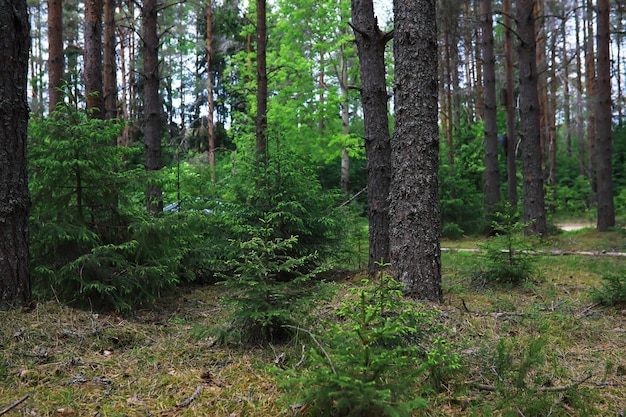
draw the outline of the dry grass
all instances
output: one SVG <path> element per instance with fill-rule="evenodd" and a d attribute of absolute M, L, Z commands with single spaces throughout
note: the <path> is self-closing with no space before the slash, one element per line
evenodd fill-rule
<path fill-rule="evenodd" d="M 51 302 L 40 303 L 31 311 L 1 312 L 0 369 L 0 412 L 18 400 L 27 398 L 5 414 L 28 416 L 272 416 L 293 415 L 298 413 L 278 401 L 282 393 L 278 386 L 280 374 L 271 370 L 275 358 L 284 350 L 298 360 L 301 346 L 291 345 L 259 350 L 243 350 L 218 346 L 210 339 L 194 337 L 194 327 L 218 325 L 227 316 L 219 301 L 222 286 L 185 289 L 152 308 L 136 311 L 131 318 L 76 310 Z M 618 308 L 605 309 L 594 304 L 589 296 L 589 287 L 599 285 L 603 271 L 623 270 L 626 260 L 591 257 L 546 257 L 539 260 L 540 278 L 519 288 L 477 286 L 467 277 L 480 260 L 475 254 L 447 253 L 443 257 L 445 298 L 441 318 L 450 330 L 449 340 L 462 358 L 465 367 L 447 384 L 447 390 L 429 396 L 431 406 L 420 414 L 434 416 L 531 415 L 522 407 L 541 400 L 547 404 L 536 416 L 619 416 L 626 408 L 626 311 Z M 509 343 L 512 360 L 518 360 L 527 345 L 537 338 L 545 339 L 544 360 L 527 374 L 529 390 L 521 391 L 511 387 L 492 392 L 502 375 L 496 373 L 496 345 L 502 340 Z M 620 233 L 599 236 L 590 230 L 558 237 L 545 245 L 592 250 L 623 247 L 625 240 Z M 319 307 L 325 315 L 346 295 L 345 288 L 359 281 L 358 277 L 337 283 L 336 299 Z M 556 388 L 569 387 L 582 380 L 580 386 L 563 391 Z"/>

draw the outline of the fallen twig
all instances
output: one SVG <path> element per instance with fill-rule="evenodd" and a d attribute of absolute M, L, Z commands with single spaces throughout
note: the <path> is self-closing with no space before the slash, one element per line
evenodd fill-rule
<path fill-rule="evenodd" d="M 589 375 L 585 379 L 567 385 L 550 387 L 541 387 L 537 388 L 537 392 L 563 392 L 582 384 L 588 380 L 593 376 Z M 471 383 L 472 386 L 483 391 L 494 392 L 498 389 L 493 385 L 487 384 Z"/>
<path fill-rule="evenodd" d="M 321 344 L 313 334 L 309 330 L 301 328 L 297 326 L 287 325 L 283 325 L 283 327 L 292 328 L 299 331 L 302 331 L 308 334 L 312 339 L 325 356 L 333 373 L 334 374 L 338 374 L 337 373 L 332 360 L 330 356 L 326 351 Z"/>
<path fill-rule="evenodd" d="M 176 407 L 179 408 L 185 407 L 187 406 L 196 399 L 205 386 L 205 384 L 200 384 L 202 385 L 199 385 L 191 396 L 177 405 Z"/>
<path fill-rule="evenodd" d="M 23 402 L 28 398 L 29 398 L 30 394 L 28 394 L 23 397 L 7 407 L 1 411 L 0 412 L 0 416 L 5 414 L 7 413 L 17 406 Z"/>

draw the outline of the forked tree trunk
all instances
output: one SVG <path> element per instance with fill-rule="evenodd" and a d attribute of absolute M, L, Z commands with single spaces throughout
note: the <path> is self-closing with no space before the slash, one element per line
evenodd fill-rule
<path fill-rule="evenodd" d="M 386 86 L 384 53 L 386 44 L 391 38 L 391 34 L 381 32 L 375 16 L 372 0 L 352 0 L 352 26 L 355 32 L 362 86 L 361 91 L 364 118 L 365 146 L 367 165 L 368 207 L 369 223 L 369 251 L 368 270 L 370 275 L 374 275 L 378 270 L 377 262 L 390 262 L 389 245 L 389 195 L 391 176 L 391 148 L 388 115 L 388 98 Z"/>

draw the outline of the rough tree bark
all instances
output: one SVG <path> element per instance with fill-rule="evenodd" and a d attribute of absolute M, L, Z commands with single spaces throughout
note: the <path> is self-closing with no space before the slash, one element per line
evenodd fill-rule
<path fill-rule="evenodd" d="M 27 86 L 29 47 L 30 42 L 29 35 L 30 28 L 26 0 L 4 0 L 0 12 L 0 63 L 0 112 L 0 310 L 22 306 L 29 301 L 31 294 L 29 270 L 28 227 L 30 200 L 28 187 L 26 151 L 27 135 L 27 126 L 29 113 L 27 101 Z"/>
<path fill-rule="evenodd" d="M 105 119 L 112 119 L 118 117 L 117 107 L 118 103 L 117 96 L 117 80 L 116 75 L 117 71 L 116 54 L 115 48 L 116 44 L 116 26 L 115 16 L 116 0 L 105 0 L 104 13 L 104 76 L 103 80 L 105 109 Z M 115 143 L 117 145 L 117 138 Z"/>
<path fill-rule="evenodd" d="M 84 56 L 84 70 L 85 92 L 87 96 L 87 108 L 90 112 L 91 117 L 100 119 L 104 119 L 105 113 L 105 108 L 103 90 L 103 60 L 102 56 L 103 46 L 102 42 L 103 28 L 102 24 L 103 6 L 103 0 L 86 0 L 85 5 Z"/>
<path fill-rule="evenodd" d="M 598 0 L 597 51 L 597 96 L 596 119 L 596 150 L 597 186 L 597 227 L 600 232 L 604 232 L 615 226 L 615 214 L 613 194 L 612 171 L 612 114 L 611 91 L 610 37 L 610 7 L 609 0 Z"/>
<path fill-rule="evenodd" d="M 440 219 L 438 192 L 439 146 L 438 116 L 437 39 L 436 7 L 434 0 L 394 0 L 394 16 L 395 20 L 394 39 L 395 83 L 395 125 L 392 144 L 392 179 L 390 193 L 390 249 L 392 274 L 405 285 L 405 294 L 413 298 L 438 302 L 442 300 L 441 281 Z"/>
<path fill-rule="evenodd" d="M 211 69 L 213 54 L 213 34 L 212 27 L 213 23 L 212 12 L 212 0 L 207 0 L 206 6 L 207 44 L 207 86 L 208 108 L 208 143 L 209 161 L 210 173 L 212 182 L 216 182 L 215 142 L 214 125 L 214 119 L 213 115 L 214 111 L 213 86 L 212 72 Z"/>
<path fill-rule="evenodd" d="M 256 129 L 256 145 L 257 157 L 259 162 L 267 162 L 267 108 L 268 90 L 267 67 L 266 59 L 267 35 L 266 0 L 257 0 L 256 5 L 257 22 L 256 29 L 257 63 L 257 94 L 256 98 L 257 102 Z"/>
<path fill-rule="evenodd" d="M 49 0 L 48 3 L 48 63 L 48 89 L 49 101 L 48 105 L 49 113 L 53 112 L 58 102 L 62 100 L 62 95 L 59 90 L 62 86 L 64 70 L 63 30 L 63 20 L 62 22 L 63 9 L 62 0 Z"/>
<path fill-rule="evenodd" d="M 506 83 L 505 87 L 506 95 L 506 99 L 504 104 L 506 108 L 506 137 L 507 173 L 507 193 L 508 201 L 513 207 L 517 207 L 518 197 L 517 185 L 516 146 L 517 138 L 515 124 L 516 124 L 515 113 L 515 94 L 513 76 L 513 45 L 512 41 L 513 33 L 511 24 L 512 20 L 511 15 L 511 4 L 510 0 L 503 0 L 503 18 L 505 29 L 505 39 L 504 43 L 505 55 L 505 77 Z"/>
<path fill-rule="evenodd" d="M 386 88 L 384 54 L 386 45 L 393 35 L 392 33 L 383 33 L 380 29 L 374 13 L 373 0 L 351 0 L 352 26 L 355 33 L 361 78 L 361 96 L 364 116 L 365 144 L 367 167 L 368 207 L 369 221 L 369 252 L 368 271 L 372 275 L 378 271 L 377 262 L 386 262 L 390 261 L 389 244 L 389 194 L 391 178 L 391 147 L 388 116 L 388 96 Z"/>
<path fill-rule="evenodd" d="M 482 43 L 484 68 L 484 122 L 485 144 L 485 181 L 486 203 L 487 213 L 495 213 L 500 200 L 499 162 L 498 156 L 497 111 L 496 88 L 495 61 L 493 27 L 492 6 L 492 0 L 481 0 Z"/>
<path fill-rule="evenodd" d="M 544 198 L 540 133 L 540 120 L 537 84 L 538 78 L 536 60 L 535 22 L 533 0 L 517 0 L 517 31 L 519 38 L 519 96 L 520 118 L 520 134 L 522 142 L 523 199 L 524 222 L 528 224 L 526 234 L 547 234 L 547 228 Z"/>
<path fill-rule="evenodd" d="M 157 0 L 145 0 L 142 9 L 144 72 L 144 95 L 145 141 L 144 145 L 145 155 L 145 167 L 147 171 L 154 171 L 159 170 L 163 167 L 161 142 L 162 128 L 162 109 L 159 91 L 159 84 L 160 80 L 158 54 L 159 40 L 158 35 Z M 146 203 L 147 211 L 154 215 L 159 215 L 163 210 L 162 186 L 149 181 L 146 192 Z"/>

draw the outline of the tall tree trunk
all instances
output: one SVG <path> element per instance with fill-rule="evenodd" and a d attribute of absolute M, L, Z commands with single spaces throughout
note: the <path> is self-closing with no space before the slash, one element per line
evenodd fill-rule
<path fill-rule="evenodd" d="M 576 70 L 577 74 L 576 79 L 576 113 L 576 129 L 577 141 L 578 157 L 579 173 L 581 176 L 586 174 L 585 151 L 584 122 L 583 86 L 583 74 L 581 52 L 582 46 L 580 38 L 580 34 L 581 30 L 579 12 L 580 9 L 576 1 L 574 14 L 575 20 L 576 44 Z M 583 2 L 586 0 L 580 0 Z"/>
<path fill-rule="evenodd" d="M 216 182 L 215 142 L 214 125 L 214 119 L 213 115 L 214 111 L 213 86 L 213 81 L 211 68 L 213 55 L 213 34 L 212 27 L 213 23 L 212 12 L 212 0 L 207 0 L 206 8 L 207 44 L 207 86 L 208 108 L 208 144 L 210 173 L 212 182 Z M 183 118 L 183 125 L 184 123 L 184 116 Z"/>
<path fill-rule="evenodd" d="M 62 0 L 48 0 L 48 64 L 48 94 L 49 98 L 48 109 L 50 113 L 55 109 L 56 105 L 62 98 L 61 90 L 64 71 L 63 25 L 63 9 Z"/>
<path fill-rule="evenodd" d="M 482 42 L 484 69 L 484 106 L 485 160 L 485 170 L 486 205 L 488 213 L 493 213 L 497 210 L 497 206 L 500 201 L 500 192 L 497 123 L 497 108 L 495 62 L 492 8 L 492 0 L 481 0 Z"/>
<path fill-rule="evenodd" d="M 352 26 L 355 32 L 362 86 L 361 95 L 364 116 L 365 146 L 367 165 L 368 208 L 369 222 L 369 253 L 368 270 L 371 276 L 378 271 L 377 262 L 390 262 L 389 244 L 389 194 L 391 178 L 391 146 L 388 115 L 388 97 L 386 88 L 384 52 L 386 43 L 391 39 L 391 33 L 382 33 L 374 16 L 373 0 L 351 0 Z"/>
<path fill-rule="evenodd" d="M 570 95 L 570 58 L 568 52 L 568 48 L 569 40 L 567 34 L 567 26 L 563 23 L 561 24 L 562 48 L 563 72 L 563 88 L 565 100 L 563 104 L 564 108 L 564 120 L 566 131 L 566 152 L 568 157 L 572 157 L 572 139 L 571 118 Z M 566 8 L 564 4 L 562 11 L 565 16 Z"/>
<path fill-rule="evenodd" d="M 441 281 L 440 218 L 438 191 L 439 147 L 438 114 L 437 45 L 437 27 L 435 2 L 431 0 L 394 0 L 395 22 L 394 41 L 395 81 L 395 124 L 392 145 L 392 179 L 390 195 L 390 250 L 393 275 L 405 285 L 404 292 L 410 297 L 438 302 L 442 300 Z"/>
<path fill-rule="evenodd" d="M 163 167 L 161 142 L 162 130 L 162 109 L 159 88 L 160 79 L 159 70 L 158 52 L 159 40 L 158 35 L 157 0 L 144 0 L 142 13 L 143 32 L 144 84 L 145 152 L 145 167 L 147 171 L 154 171 L 159 170 Z M 146 189 L 147 211 L 154 215 L 159 215 L 163 210 L 162 188 L 154 179 L 150 179 Z"/>
<path fill-rule="evenodd" d="M 102 41 L 103 29 L 102 24 L 103 4 L 103 0 L 85 0 L 84 65 L 85 92 L 87 97 L 87 109 L 90 110 L 90 115 L 95 118 L 104 119 L 105 109 L 103 91 L 103 64 L 102 53 L 103 49 Z"/>
<path fill-rule="evenodd" d="M 518 202 L 516 156 L 516 146 L 517 138 L 515 126 L 516 125 L 515 112 L 515 90 L 513 76 L 513 56 L 511 6 L 510 0 L 503 0 L 503 11 L 505 31 L 505 80 L 506 98 L 505 102 L 506 112 L 506 144 L 507 166 L 507 194 L 509 203 L 515 208 Z"/>
<path fill-rule="evenodd" d="M 340 49 L 341 53 L 340 60 L 340 73 L 338 74 L 341 93 L 341 107 L 342 133 L 344 137 L 348 137 L 350 133 L 349 125 L 350 121 L 350 110 L 348 70 L 348 63 L 345 54 L 345 49 L 342 45 Z M 342 146 L 341 167 L 341 172 L 340 185 L 344 195 L 348 196 L 350 191 L 350 174 L 349 170 L 350 166 L 350 158 L 346 146 Z"/>
<path fill-rule="evenodd" d="M 593 0 L 587 0 L 586 11 L 586 28 L 587 36 L 585 40 L 585 62 L 586 72 L 585 76 L 587 103 L 587 145 L 588 149 L 587 158 L 587 173 L 591 183 L 590 207 L 597 201 L 596 195 L 597 187 L 596 167 L 595 167 L 596 127 L 596 85 L 595 62 L 593 16 Z"/>
<path fill-rule="evenodd" d="M 545 211 L 541 155 L 539 103 L 537 85 L 538 80 L 536 58 L 535 23 L 533 0 L 517 0 L 517 31 L 519 38 L 519 101 L 521 125 L 520 130 L 522 146 L 523 194 L 524 222 L 528 224 L 526 231 L 529 234 L 538 234 L 545 235 L 547 231 L 546 215 Z"/>
<path fill-rule="evenodd" d="M 28 118 L 27 89 L 30 27 L 26 0 L 5 0 L 0 8 L 0 86 L 0 152 L 0 310 L 19 307 L 27 303 L 31 295 L 29 268 L 29 233 L 28 228 L 30 201 L 28 186 L 26 151 Z"/>
<path fill-rule="evenodd" d="M 257 23 L 256 28 L 257 62 L 257 94 L 256 98 L 257 104 L 256 127 L 256 149 L 259 162 L 267 162 L 267 107 L 268 91 L 267 68 L 266 58 L 267 36 L 266 7 L 266 0 L 256 0 Z"/>
<path fill-rule="evenodd" d="M 105 114 L 105 119 L 112 119 L 118 117 L 117 82 L 117 69 L 116 52 L 115 48 L 116 44 L 116 25 L 115 16 L 116 0 L 105 0 L 104 13 L 104 92 Z"/>
<path fill-rule="evenodd" d="M 596 152 L 597 182 L 597 202 L 598 206 L 597 227 L 600 232 L 604 232 L 615 226 L 615 213 L 613 195 L 612 170 L 612 116 L 611 93 L 610 36 L 610 7 L 609 0 L 598 0 L 598 15 L 597 52 L 598 56 L 597 63 L 597 88 L 596 129 L 597 135 Z"/>

